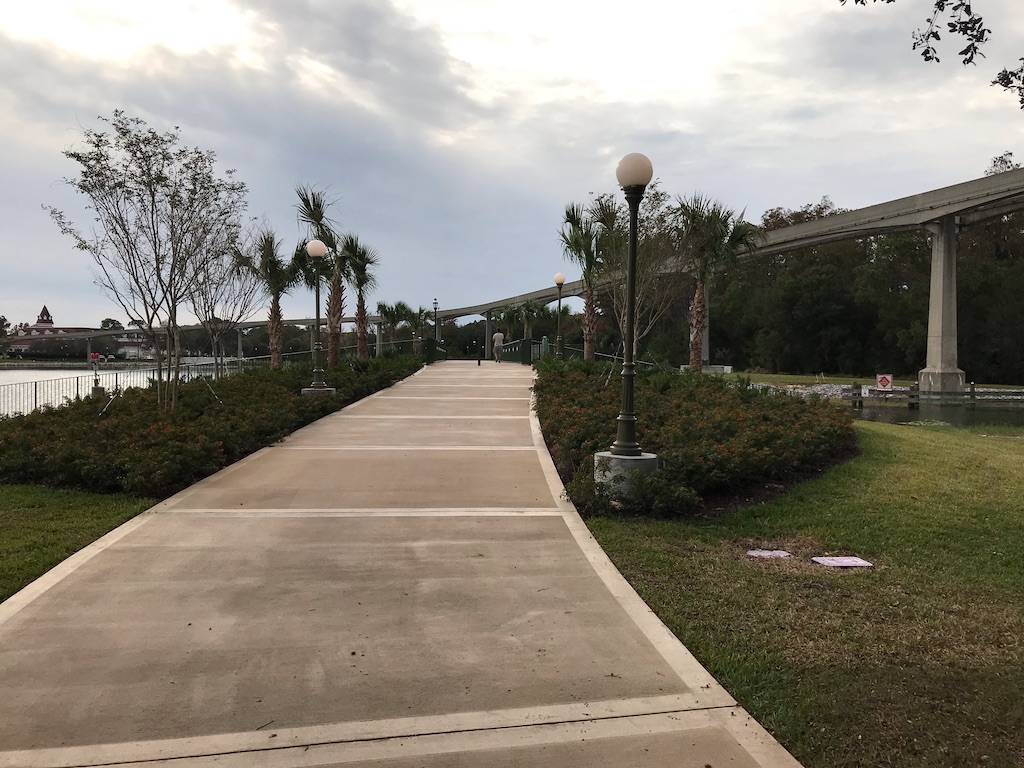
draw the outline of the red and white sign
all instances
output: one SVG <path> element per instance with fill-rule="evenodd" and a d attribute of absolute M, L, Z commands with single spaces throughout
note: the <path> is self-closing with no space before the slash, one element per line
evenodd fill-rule
<path fill-rule="evenodd" d="M 876 377 L 876 390 L 881 391 L 889 392 L 893 391 L 893 378 L 891 374 L 878 374 Z"/>

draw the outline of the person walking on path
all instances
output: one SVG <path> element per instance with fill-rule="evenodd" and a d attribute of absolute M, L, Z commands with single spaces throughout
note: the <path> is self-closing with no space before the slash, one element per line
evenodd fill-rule
<path fill-rule="evenodd" d="M 504 339 L 504 334 L 499 330 L 493 334 L 492 338 L 493 352 L 495 360 L 499 363 L 501 362 L 502 350 Z"/>

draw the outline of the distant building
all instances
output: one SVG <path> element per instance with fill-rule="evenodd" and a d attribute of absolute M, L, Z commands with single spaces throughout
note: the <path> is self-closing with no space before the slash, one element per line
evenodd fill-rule
<path fill-rule="evenodd" d="M 64 334 L 98 332 L 104 329 L 80 327 L 56 327 L 48 308 L 44 305 L 34 324 L 12 328 L 9 334 L 10 345 L 8 354 L 15 355 L 32 352 L 32 346 L 44 342 L 59 341 Z M 130 328 L 120 330 L 118 335 L 114 340 L 117 346 L 117 356 L 129 360 L 150 359 L 153 354 L 152 347 L 143 332 Z M 79 338 L 75 341 L 84 343 L 84 339 Z"/>
<path fill-rule="evenodd" d="M 117 348 L 119 356 L 127 360 L 147 360 L 153 358 L 153 351 L 152 346 L 146 338 L 146 335 L 140 331 L 135 331 L 126 329 L 123 334 L 116 338 Z"/>
<path fill-rule="evenodd" d="M 89 331 L 97 329 L 78 327 L 60 327 L 56 326 L 46 306 L 44 305 L 34 324 L 29 326 L 22 325 L 9 334 L 10 342 L 10 352 L 14 354 L 28 352 L 31 345 L 38 342 L 56 340 L 63 334 Z"/>

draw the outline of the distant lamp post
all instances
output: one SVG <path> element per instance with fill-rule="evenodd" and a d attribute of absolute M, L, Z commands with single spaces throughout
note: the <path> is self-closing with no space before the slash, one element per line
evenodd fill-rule
<path fill-rule="evenodd" d="M 566 278 L 563 273 L 558 273 L 553 277 L 558 290 L 557 319 L 556 346 L 556 359 L 563 359 L 563 341 L 561 325 L 561 302 L 563 285 Z"/>
<path fill-rule="evenodd" d="M 434 297 L 433 303 L 434 319 L 435 341 L 437 343 L 440 339 L 438 321 L 438 311 L 439 305 L 438 300 Z"/>
<path fill-rule="evenodd" d="M 629 472 L 650 473 L 657 469 L 657 455 L 642 452 L 636 437 L 636 417 L 634 411 L 634 389 L 635 373 L 634 350 L 635 338 L 636 266 L 638 231 L 638 212 L 646 187 L 653 177 L 653 168 L 649 159 L 641 153 L 629 153 L 620 160 L 616 170 L 616 177 L 623 190 L 630 211 L 626 277 L 626 303 L 623 333 L 624 341 L 624 362 L 622 372 L 622 391 L 621 410 L 617 420 L 617 436 L 609 451 L 595 454 L 595 477 L 599 482 L 618 481 L 620 492 L 629 493 Z"/>
<path fill-rule="evenodd" d="M 320 335 L 320 264 L 327 251 L 326 245 L 317 238 L 308 242 L 306 246 L 307 254 L 314 260 L 316 277 L 315 284 L 315 303 L 316 301 L 314 336 L 313 359 L 314 368 L 313 373 L 314 378 L 310 386 L 302 390 L 302 394 L 334 394 L 335 389 L 326 386 L 324 379 L 324 371 L 321 366 L 322 350 Z"/>

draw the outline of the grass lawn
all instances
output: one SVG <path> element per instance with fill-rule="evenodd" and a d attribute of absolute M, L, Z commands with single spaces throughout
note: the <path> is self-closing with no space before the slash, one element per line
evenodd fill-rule
<path fill-rule="evenodd" d="M 806 766 L 1024 766 L 1024 471 L 1024 441 L 1009 434 L 858 423 L 863 455 L 771 502 L 714 519 L 677 521 L 601 517 L 587 520 L 595 536 L 644 599 L 712 674 Z M 873 569 L 829 570 L 810 561 L 811 555 L 858 555 L 876 564 Z M 745 556 L 750 548 L 786 549 L 795 555 L 790 560 L 760 561 Z"/>
<path fill-rule="evenodd" d="M 753 382 L 783 386 L 788 385 L 807 386 L 817 384 L 833 384 L 847 386 L 854 382 L 864 385 L 873 385 L 875 380 L 874 375 L 861 376 L 834 374 L 822 376 L 799 374 L 773 374 L 753 372 L 740 372 L 724 375 L 731 380 L 738 380 L 748 378 Z M 994 384 L 976 383 L 977 388 L 992 389 L 1008 389 L 1017 390 L 1022 389 L 1021 385 L 1009 384 Z M 918 382 L 915 378 L 894 378 L 893 385 L 901 387 L 908 387 Z"/>
<path fill-rule="evenodd" d="M 116 495 L 105 495 L 55 490 L 33 486 L 0 485 L 0 603 L 77 551 L 117 526 L 152 506 L 156 501 Z"/>
<path fill-rule="evenodd" d="M 726 374 L 725 377 L 731 380 L 738 380 L 748 378 L 753 382 L 782 386 L 789 385 L 807 386 L 817 384 L 831 384 L 849 386 L 853 381 L 863 385 L 875 385 L 875 376 L 829 375 L 822 377 L 813 375 L 793 374 L 772 374 L 751 372 L 741 373 Z M 915 383 L 916 379 L 902 379 L 896 378 L 893 383 L 897 386 L 907 387 Z"/>

